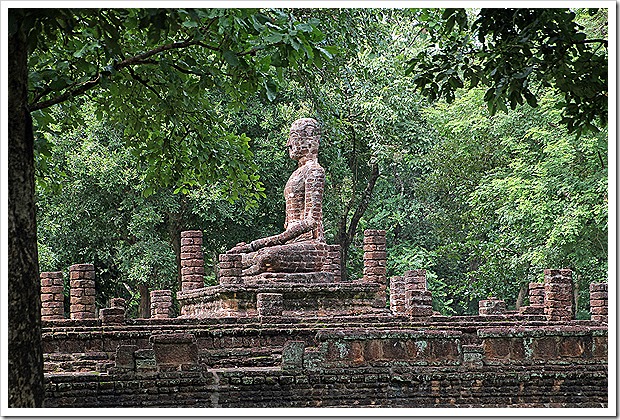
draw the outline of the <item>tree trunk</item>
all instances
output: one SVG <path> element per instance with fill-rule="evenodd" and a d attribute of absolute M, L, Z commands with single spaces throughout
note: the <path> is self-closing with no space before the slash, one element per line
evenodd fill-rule
<path fill-rule="evenodd" d="M 368 180 L 367 185 L 358 204 L 353 216 L 347 228 L 347 218 L 350 207 L 348 207 L 346 212 L 342 217 L 339 224 L 339 229 L 337 235 L 338 242 L 341 247 L 341 280 L 346 282 L 347 278 L 346 262 L 347 262 L 349 247 L 353 240 L 359 221 L 367 209 L 377 180 L 379 176 L 379 168 L 377 163 L 374 163 L 372 167 L 372 171 Z M 354 196 L 351 201 L 352 203 Z"/>
<path fill-rule="evenodd" d="M 9 116 L 8 173 L 8 357 L 8 403 L 9 407 L 42 407 L 44 394 L 40 312 L 41 308 L 34 196 L 34 153 L 32 121 L 27 106 L 27 44 L 26 35 L 22 25 L 22 10 L 9 10 L 9 28 L 13 28 L 8 38 L 8 110 Z"/>
<path fill-rule="evenodd" d="M 529 284 L 522 284 L 520 287 L 518 296 L 516 301 L 515 308 L 517 310 L 519 310 L 523 304 L 524 299 L 528 292 L 529 288 Z"/>
<path fill-rule="evenodd" d="M 180 235 L 183 228 L 183 220 L 187 203 L 187 198 L 180 194 L 180 208 L 178 212 L 168 213 L 168 226 L 167 228 L 170 242 L 173 248 L 175 255 L 177 271 L 177 282 L 178 290 L 181 290 L 182 286 L 181 265 L 181 260 L 180 256 L 181 252 L 181 244 Z"/>
<path fill-rule="evenodd" d="M 139 286 L 140 301 L 139 306 L 139 318 L 150 318 L 151 314 L 150 306 L 151 306 L 149 290 L 147 284 L 140 283 Z"/>

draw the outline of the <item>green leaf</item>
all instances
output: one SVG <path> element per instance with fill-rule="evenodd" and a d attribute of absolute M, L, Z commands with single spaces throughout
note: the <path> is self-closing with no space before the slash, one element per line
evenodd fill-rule
<path fill-rule="evenodd" d="M 281 42 L 283 38 L 283 35 L 280 33 L 276 33 L 274 32 L 270 34 L 263 38 L 265 42 L 274 44 L 277 43 Z"/>
<path fill-rule="evenodd" d="M 233 51 L 228 50 L 223 53 L 223 56 L 226 61 L 231 67 L 236 67 L 240 65 L 239 60 L 237 56 Z"/>

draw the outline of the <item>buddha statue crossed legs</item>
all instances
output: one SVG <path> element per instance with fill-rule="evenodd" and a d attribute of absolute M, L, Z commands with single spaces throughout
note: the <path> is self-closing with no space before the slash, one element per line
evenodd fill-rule
<path fill-rule="evenodd" d="M 279 234 L 237 245 L 226 254 L 242 254 L 242 277 L 257 275 L 263 273 L 306 273 L 322 271 L 326 265 L 331 266 L 335 248 L 325 243 L 322 219 L 322 202 L 325 179 L 325 172 L 318 162 L 318 150 L 320 139 L 320 126 L 316 120 L 309 118 L 302 118 L 292 124 L 287 144 L 289 156 L 298 162 L 298 167 L 290 177 L 284 189 L 286 208 L 285 231 Z"/>

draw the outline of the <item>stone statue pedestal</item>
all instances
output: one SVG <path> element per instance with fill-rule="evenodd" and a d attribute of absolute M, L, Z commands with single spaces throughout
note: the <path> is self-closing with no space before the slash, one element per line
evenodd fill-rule
<path fill-rule="evenodd" d="M 260 294 L 278 294 L 282 296 L 281 310 L 282 316 L 298 316 L 315 317 L 385 313 L 385 301 L 380 298 L 381 284 L 364 282 L 334 283 L 332 273 L 320 272 L 318 273 L 296 273 L 286 274 L 282 277 L 270 278 L 260 276 L 252 283 L 214 286 L 205 288 L 178 292 L 177 298 L 181 306 L 181 317 L 192 318 L 249 317 L 258 316 L 260 311 L 257 305 Z M 299 282 L 286 282 L 295 279 Z"/>

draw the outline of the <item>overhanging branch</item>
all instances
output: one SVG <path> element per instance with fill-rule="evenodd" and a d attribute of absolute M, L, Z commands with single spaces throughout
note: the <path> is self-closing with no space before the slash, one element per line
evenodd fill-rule
<path fill-rule="evenodd" d="M 187 40 L 163 45 L 141 54 L 125 59 L 117 63 L 112 67 L 118 72 L 124 68 L 134 65 L 151 64 L 154 62 L 148 59 L 153 56 L 162 52 L 175 49 L 180 49 L 195 45 L 206 46 L 198 40 Z M 97 73 L 94 77 L 84 83 L 57 96 L 48 100 L 40 102 L 36 102 L 29 104 L 29 111 L 33 111 L 46 108 L 56 104 L 64 102 L 70 98 L 82 95 L 97 85 L 101 82 L 101 74 Z"/>

